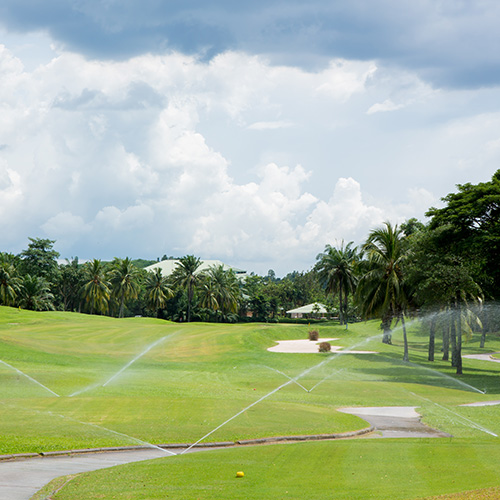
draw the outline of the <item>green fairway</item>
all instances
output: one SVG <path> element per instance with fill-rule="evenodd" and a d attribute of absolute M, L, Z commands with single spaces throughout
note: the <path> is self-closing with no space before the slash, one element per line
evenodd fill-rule
<path fill-rule="evenodd" d="M 450 477 L 460 475 L 453 463 L 453 450 L 459 449 L 465 466 L 485 469 L 481 461 L 497 445 L 500 432 L 499 406 L 465 407 L 460 404 L 500 399 L 500 364 L 464 358 L 464 375 L 457 379 L 447 361 L 426 362 L 426 335 L 416 321 L 409 325 L 410 363 L 403 363 L 401 332 L 394 331 L 393 345 L 381 344 L 379 322 L 350 324 L 349 331 L 332 323 L 319 326 L 320 336 L 338 338 L 331 344 L 359 350 L 378 351 L 374 354 L 287 354 L 266 351 L 278 340 L 306 339 L 308 325 L 252 324 L 178 324 L 147 318 L 118 319 L 57 312 L 36 313 L 0 306 L 0 454 L 143 444 L 183 443 L 225 441 L 265 437 L 340 433 L 367 428 L 365 420 L 335 410 L 347 406 L 416 406 L 425 423 L 455 436 L 452 440 L 361 440 L 225 450 L 171 458 L 154 463 L 151 469 L 153 490 L 162 466 L 178 471 L 179 483 L 162 483 L 161 489 L 180 488 L 176 498 L 194 498 L 183 492 L 198 477 L 199 487 L 209 489 L 200 498 L 236 498 L 240 493 L 233 488 L 248 488 L 241 495 L 245 498 L 261 498 L 265 488 L 280 498 L 280 488 L 291 482 L 290 495 L 307 488 L 311 498 L 321 498 L 321 490 L 332 483 L 353 492 L 353 497 L 330 492 L 328 498 L 408 498 L 397 487 L 406 467 L 424 471 L 437 467 L 439 482 L 419 481 L 419 496 L 498 485 L 495 474 L 465 477 L 455 484 L 444 481 L 442 470 L 449 470 Z M 83 486 L 82 495 L 67 493 L 81 480 L 71 482 L 54 498 L 101 498 Z M 383 481 L 386 496 L 362 496 L 370 481 Z M 222 479 L 227 496 L 217 496 L 220 464 L 227 464 L 228 477 Z M 140 479 L 147 464 L 129 465 L 130 482 Z M 279 463 L 283 481 L 275 479 L 270 465 L 278 460 L 274 454 L 287 458 Z M 478 340 L 474 337 L 464 345 L 464 353 L 479 353 Z M 500 350 L 499 336 L 489 336 L 487 351 Z M 246 468 L 244 481 L 233 484 L 234 469 Z M 299 467 L 307 471 L 308 480 L 296 478 Z M 167 498 L 159 496 L 120 496 L 116 498 Z M 395 464 L 380 465 L 391 457 Z M 371 459 L 359 462 L 358 455 Z"/>
<path fill-rule="evenodd" d="M 498 485 L 500 481 L 500 448 L 497 442 L 441 439 L 391 440 L 370 440 L 369 439 L 276 445 L 204 452 L 127 465 L 80 475 L 71 481 L 58 493 L 50 498 L 57 500 L 98 499 L 161 500 L 172 498 L 177 500 L 282 499 L 308 500 L 337 499 L 411 499 L 438 494 Z M 236 478 L 236 471 L 244 471 L 244 478 Z"/>
<path fill-rule="evenodd" d="M 209 441 L 235 440 L 259 437 L 345 432 L 366 427 L 366 423 L 357 417 L 334 411 L 341 406 L 415 405 L 421 407 L 421 412 L 429 423 L 456 436 L 471 437 L 484 434 L 461 417 L 472 420 L 494 432 L 500 433 L 499 420 L 492 418 L 497 407 L 468 408 L 455 406 L 462 403 L 492 399 L 499 392 L 498 364 L 467 360 L 466 374 L 457 381 L 448 363 L 425 363 L 424 342 L 416 324 L 411 344 L 411 360 L 420 366 L 402 363 L 400 345 L 386 346 L 379 341 L 377 323 L 357 323 L 346 330 L 335 325 L 320 327 L 320 334 L 325 337 L 338 337 L 337 345 L 381 351 L 377 354 L 285 354 L 267 352 L 276 340 L 307 338 L 308 325 L 222 324 L 178 324 L 143 318 L 117 319 L 66 313 L 35 313 L 2 307 L 0 311 L 0 361 L 0 392 L 0 453 L 33 452 L 101 446 L 159 443 L 194 442 L 240 411 L 284 384 L 288 384 L 211 435 Z M 299 380 L 303 388 L 287 379 L 304 374 Z M 486 396 L 474 391 L 469 385 L 488 391 Z M 468 348 L 475 350 L 473 341 Z"/>

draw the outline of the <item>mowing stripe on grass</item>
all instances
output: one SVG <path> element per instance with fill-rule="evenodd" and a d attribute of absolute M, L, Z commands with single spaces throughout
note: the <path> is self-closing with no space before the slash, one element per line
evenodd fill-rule
<path fill-rule="evenodd" d="M 307 375 L 312 371 L 334 360 L 338 357 L 349 353 L 347 352 L 338 351 L 334 355 L 327 358 L 321 362 L 305 370 L 297 376 L 293 378 L 271 391 L 243 409 L 221 424 L 184 450 L 181 454 L 185 453 L 228 423 L 236 418 L 247 410 L 251 408 L 283 388 L 293 383 L 297 383 L 297 381 Z M 364 340 L 352 347 L 355 348 L 373 339 L 381 336 L 381 333 Z"/>
<path fill-rule="evenodd" d="M 416 394 L 410 391 L 407 391 L 411 394 L 419 398 L 428 402 L 432 403 L 440 408 L 445 410 L 449 412 L 468 423 L 473 427 L 483 432 L 495 437 L 498 437 L 498 435 L 484 427 L 465 417 L 429 399 L 422 396 Z"/>
<path fill-rule="evenodd" d="M 105 387 L 122 373 L 134 363 L 163 341 L 168 338 L 173 336 L 178 332 L 174 332 L 159 339 L 148 346 L 139 354 L 131 360 L 117 372 L 112 376 L 108 380 L 102 384 L 99 383 L 91 385 L 83 389 L 74 392 L 68 397 L 73 397 L 81 394 L 87 391 L 97 387 Z"/>
<path fill-rule="evenodd" d="M 122 373 L 135 362 L 167 338 L 172 336 L 174 334 L 170 334 L 163 337 L 153 343 L 143 350 L 143 351 L 130 361 L 115 374 L 105 382 L 102 387 L 108 386 L 107 385 Z"/>
<path fill-rule="evenodd" d="M 41 383 L 25 373 L 9 364 L 4 361 L 0 360 L 0 363 L 6 366 L 15 371 L 21 375 L 27 378 L 31 381 L 38 385 L 52 394 L 57 397 L 61 397 L 56 393 Z"/>

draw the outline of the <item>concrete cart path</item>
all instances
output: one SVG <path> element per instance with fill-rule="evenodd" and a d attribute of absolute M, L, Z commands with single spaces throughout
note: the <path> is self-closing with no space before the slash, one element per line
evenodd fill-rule
<path fill-rule="evenodd" d="M 0 500 L 28 500 L 45 485 L 57 477 L 72 474 L 100 469 L 122 464 L 162 457 L 172 456 L 160 450 L 151 448 L 152 449 L 142 449 L 96 453 L 76 454 L 72 455 L 32 458 L 22 460 L 8 461 L 0 463 Z M 182 450 L 171 450 L 176 453 Z"/>
<path fill-rule="evenodd" d="M 62 456 L 40 457 L 11 461 L 0 462 L 0 500 L 28 500 L 41 488 L 56 477 L 110 467 L 121 464 L 169 456 L 171 455 L 158 449 L 151 448 L 120 451 L 66 455 Z M 381 437 L 449 437 L 449 435 L 431 428 L 421 423 L 419 414 L 414 410 L 418 407 L 379 407 L 359 408 L 344 408 L 339 411 L 356 415 L 364 419 L 381 432 Z M 169 449 L 174 455 L 186 449 Z M 201 450 L 193 449 L 189 452 Z"/>
<path fill-rule="evenodd" d="M 416 407 L 356 407 L 339 409 L 338 411 L 355 415 L 365 420 L 381 433 L 381 437 L 388 438 L 397 438 L 450 437 L 450 435 L 432 428 L 420 422 L 420 416 L 416 411 Z"/>
<path fill-rule="evenodd" d="M 488 353 L 486 354 L 477 354 L 465 355 L 463 356 L 464 358 L 480 360 L 494 362 L 500 363 L 500 359 L 497 359 L 491 356 L 494 354 L 500 354 L 498 353 Z"/>

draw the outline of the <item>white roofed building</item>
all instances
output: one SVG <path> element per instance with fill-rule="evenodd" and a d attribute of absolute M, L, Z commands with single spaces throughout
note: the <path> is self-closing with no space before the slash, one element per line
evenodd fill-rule
<path fill-rule="evenodd" d="M 317 316 L 317 317 L 321 316 L 325 316 L 328 312 L 325 305 L 320 303 L 316 302 L 298 308 L 286 311 L 287 314 L 291 314 L 291 318 L 302 318 L 306 315 Z"/>
<path fill-rule="evenodd" d="M 238 278 L 242 279 L 247 276 L 246 271 L 237 268 L 226 264 L 219 260 L 201 260 L 201 264 L 197 271 L 198 272 L 206 271 L 209 267 L 216 267 L 222 265 L 225 271 L 232 270 Z M 162 275 L 167 276 L 171 275 L 179 262 L 179 259 L 168 259 L 156 263 L 146 267 L 146 271 L 154 272 L 159 267 L 162 271 Z"/>

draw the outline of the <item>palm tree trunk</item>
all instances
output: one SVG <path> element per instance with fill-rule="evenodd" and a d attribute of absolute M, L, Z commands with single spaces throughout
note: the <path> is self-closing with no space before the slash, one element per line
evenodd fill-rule
<path fill-rule="evenodd" d="M 408 343 L 407 336 L 406 327 L 404 317 L 404 313 L 400 313 L 400 317 L 402 324 L 403 333 L 404 341 L 404 352 L 403 361 L 409 362 L 409 359 Z"/>
<path fill-rule="evenodd" d="M 120 302 L 119 314 L 119 318 L 123 318 L 124 316 L 124 308 L 125 296 L 126 295 L 122 294 Z"/>
<path fill-rule="evenodd" d="M 340 279 L 339 288 L 339 321 L 340 325 L 343 325 L 343 309 L 342 311 L 343 306 L 343 302 L 342 285 L 342 279 Z"/>
<path fill-rule="evenodd" d="M 391 328 L 390 328 L 392 320 L 390 313 L 386 313 L 383 317 L 382 320 L 381 327 L 383 330 L 383 337 L 382 342 L 386 344 L 391 344 L 392 342 Z"/>
<path fill-rule="evenodd" d="M 347 331 L 348 327 L 348 292 L 347 289 L 344 295 L 344 318 L 346 329 Z"/>

